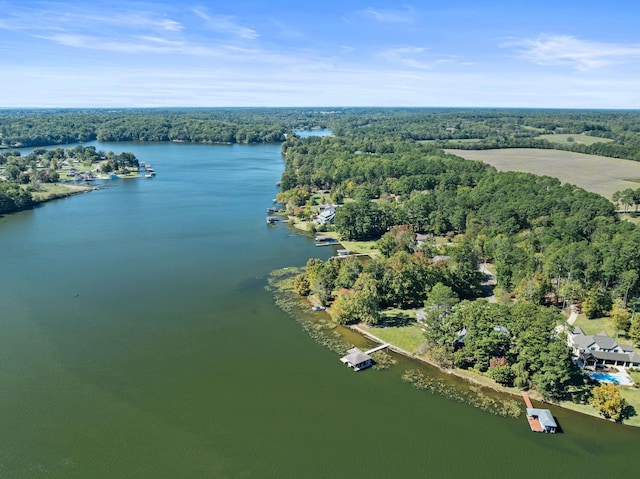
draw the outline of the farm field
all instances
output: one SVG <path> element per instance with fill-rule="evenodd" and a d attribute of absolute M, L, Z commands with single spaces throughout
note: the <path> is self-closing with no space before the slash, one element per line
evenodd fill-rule
<path fill-rule="evenodd" d="M 572 143 L 577 143 L 582 144 L 589 145 L 600 142 L 601 143 L 610 142 L 614 140 L 609 139 L 590 136 L 582 134 L 544 134 L 535 138 L 543 139 L 553 143 L 565 145 L 569 145 Z M 569 140 L 572 139 L 573 141 Z"/>
<path fill-rule="evenodd" d="M 447 149 L 446 152 L 470 160 L 482 161 L 491 165 L 500 171 L 518 171 L 555 177 L 559 179 L 564 183 L 571 183 L 610 199 L 614 192 L 628 188 L 636 188 L 640 177 L 640 162 L 557 150 L 551 150 L 528 148 L 514 148 L 510 149 L 466 150 Z"/>

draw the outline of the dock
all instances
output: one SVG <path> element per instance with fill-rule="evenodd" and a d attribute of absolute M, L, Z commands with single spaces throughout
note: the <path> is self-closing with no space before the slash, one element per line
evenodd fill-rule
<path fill-rule="evenodd" d="M 527 393 L 523 391 L 522 395 L 526 406 L 526 417 L 532 431 L 535 432 L 542 432 L 555 433 L 558 427 L 549 409 L 540 409 L 534 408 Z"/>
<path fill-rule="evenodd" d="M 365 354 L 369 355 L 375 352 L 386 348 L 390 346 L 390 344 L 386 343 L 369 350 L 364 353 Z"/>
<path fill-rule="evenodd" d="M 391 346 L 387 343 L 378 346 L 365 352 L 362 351 L 358 348 L 353 348 L 347 351 L 347 355 L 341 358 L 340 361 L 356 371 L 368 368 L 374 364 L 374 362 L 370 355 L 370 354 L 388 347 Z"/>

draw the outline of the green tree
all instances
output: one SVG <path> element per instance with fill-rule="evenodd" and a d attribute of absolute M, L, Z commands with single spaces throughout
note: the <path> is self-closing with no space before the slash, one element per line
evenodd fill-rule
<path fill-rule="evenodd" d="M 623 419 L 627 405 L 626 400 L 622 397 L 618 388 L 612 384 L 603 384 L 592 389 L 592 396 L 589 402 L 603 417 L 619 422 Z"/>
<path fill-rule="evenodd" d="M 624 308 L 622 300 L 616 300 L 612 309 L 609 314 L 610 317 L 614 323 L 616 331 L 622 331 L 625 335 L 628 333 L 631 326 L 631 313 Z"/>
<path fill-rule="evenodd" d="M 427 342 L 432 345 L 452 345 L 463 326 L 458 317 L 451 314 L 455 305 L 459 303 L 459 298 L 450 287 L 438 282 L 432 287 L 424 304 L 425 308 L 425 315 L 423 321 Z"/>
<path fill-rule="evenodd" d="M 628 332 L 629 337 L 631 338 L 635 346 L 640 345 L 640 314 L 636 314 L 633 318 Z"/>
<path fill-rule="evenodd" d="M 295 292 L 301 296 L 308 296 L 311 291 L 309 281 L 305 273 L 301 273 L 296 276 L 293 283 L 293 287 Z"/>

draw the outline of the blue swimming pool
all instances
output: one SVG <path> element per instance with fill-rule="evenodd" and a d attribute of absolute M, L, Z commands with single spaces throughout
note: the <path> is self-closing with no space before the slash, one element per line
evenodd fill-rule
<path fill-rule="evenodd" d="M 593 372 L 588 373 L 592 378 L 597 380 L 601 382 L 608 382 L 623 385 L 629 384 L 631 381 L 626 375 L 617 373 Z"/>

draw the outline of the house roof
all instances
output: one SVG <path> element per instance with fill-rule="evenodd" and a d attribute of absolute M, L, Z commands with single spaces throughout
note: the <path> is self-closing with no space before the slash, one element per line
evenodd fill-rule
<path fill-rule="evenodd" d="M 585 335 L 583 331 L 579 328 L 574 328 L 571 338 L 574 346 L 579 349 L 588 349 L 594 345 L 599 349 L 604 350 L 610 350 L 619 347 L 626 351 L 634 349 L 630 346 L 626 345 L 620 345 L 612 338 L 603 331 L 596 335 Z"/>
<path fill-rule="evenodd" d="M 617 342 L 603 331 L 598 334 L 592 337 L 594 342 L 597 344 L 600 349 L 613 349 L 618 346 Z"/>
<path fill-rule="evenodd" d="M 598 360 L 609 361 L 619 361 L 636 363 L 640 363 L 640 356 L 635 351 L 632 353 L 618 353 L 614 352 L 593 350 L 589 350 L 588 353 L 590 353 L 592 357 Z"/>
<path fill-rule="evenodd" d="M 539 422 L 545 429 L 550 428 L 557 428 L 557 424 L 550 411 L 547 409 L 527 408 L 527 416 L 537 416 Z"/>
<path fill-rule="evenodd" d="M 368 355 L 358 348 L 352 348 L 347 351 L 347 355 L 340 359 L 343 363 L 347 363 L 347 362 L 351 365 L 357 365 L 373 359 Z"/>

